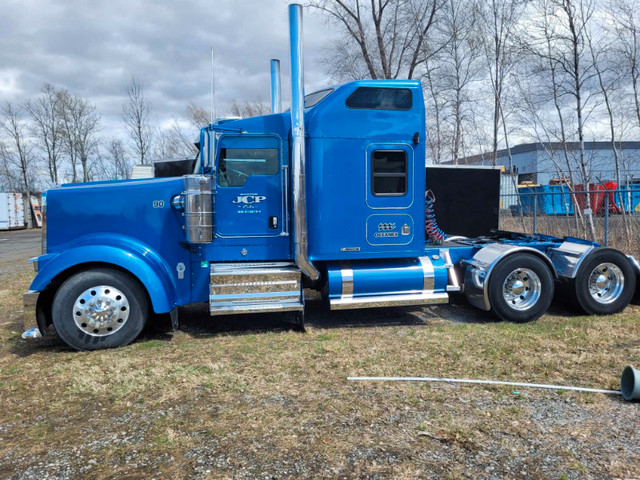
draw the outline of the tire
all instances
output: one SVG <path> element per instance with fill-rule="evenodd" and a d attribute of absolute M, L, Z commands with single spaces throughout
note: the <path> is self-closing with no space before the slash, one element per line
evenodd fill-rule
<path fill-rule="evenodd" d="M 589 315 L 608 315 L 618 313 L 625 309 L 635 295 L 636 283 L 637 278 L 635 268 L 624 254 L 616 250 L 603 248 L 594 251 L 581 263 L 576 276 L 570 284 L 571 293 L 579 310 Z"/>
<path fill-rule="evenodd" d="M 66 280 L 55 294 L 52 306 L 52 315 L 53 323 L 60 338 L 71 347 L 77 350 L 94 350 L 124 346 L 136 339 L 143 329 L 148 318 L 149 308 L 146 292 L 137 280 L 119 270 L 108 268 L 96 268 L 75 274 Z"/>
<path fill-rule="evenodd" d="M 552 301 L 554 290 L 554 280 L 551 270 L 543 260 L 531 254 L 525 253 L 517 253 L 508 256 L 499 262 L 493 270 L 489 278 L 488 293 L 492 313 L 500 320 L 521 323 L 529 322 L 536 320 L 546 312 Z"/>

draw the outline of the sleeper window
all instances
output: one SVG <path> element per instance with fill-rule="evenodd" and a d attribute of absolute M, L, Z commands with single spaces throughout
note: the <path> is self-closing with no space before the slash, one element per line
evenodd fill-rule
<path fill-rule="evenodd" d="M 402 150 L 377 150 L 372 153 L 371 165 L 372 163 L 372 191 L 375 196 L 401 196 L 407 193 L 407 153 Z"/>
<path fill-rule="evenodd" d="M 225 187 L 236 187 L 243 186 L 251 175 L 273 175 L 278 173 L 278 149 L 273 148 L 257 149 L 231 148 L 222 148 L 220 155 L 218 177 L 218 185 Z"/>
<path fill-rule="evenodd" d="M 412 106 L 412 95 L 409 89 L 369 87 L 359 87 L 346 99 L 346 107 L 353 109 L 397 110 L 410 110 Z"/>

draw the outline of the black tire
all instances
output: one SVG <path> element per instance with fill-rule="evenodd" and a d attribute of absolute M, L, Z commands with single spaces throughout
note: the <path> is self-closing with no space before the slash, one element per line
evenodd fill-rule
<path fill-rule="evenodd" d="M 595 250 L 586 257 L 579 268 L 576 276 L 569 284 L 571 294 L 575 300 L 575 304 L 579 311 L 592 315 L 608 315 L 618 313 L 625 309 L 635 295 L 637 277 L 635 269 L 629 259 L 622 253 L 616 250 L 605 248 Z M 598 266 L 605 264 L 612 264 L 616 266 L 623 277 L 623 286 L 619 295 L 606 304 L 595 299 L 590 292 L 589 284 L 591 275 Z"/>
<path fill-rule="evenodd" d="M 516 253 L 506 257 L 498 263 L 491 273 L 488 286 L 488 294 L 492 312 L 499 320 L 521 323 L 530 322 L 536 320 L 546 312 L 552 301 L 554 290 L 554 280 L 552 272 L 545 262 L 537 256 L 526 253 Z M 505 282 L 510 275 L 515 272 L 521 272 L 525 269 L 531 271 L 537 276 L 537 291 L 539 295 L 536 300 L 532 295 L 530 305 L 524 304 L 521 309 L 511 305 L 503 293 Z M 529 280 L 525 273 L 524 279 Z M 529 291 L 529 287 L 524 287 Z"/>
<path fill-rule="evenodd" d="M 67 279 L 60 287 L 55 295 L 52 306 L 52 315 L 53 323 L 60 338 L 71 347 L 77 350 L 94 350 L 124 346 L 136 339 L 145 326 L 149 312 L 149 307 L 146 292 L 137 280 L 119 270 L 108 268 L 97 268 L 80 272 Z M 76 322 L 74 315 L 77 300 L 87 291 L 102 286 L 112 287 L 120 291 L 124 296 L 128 306 L 118 307 L 128 314 L 121 327 L 116 325 L 117 330 L 112 333 L 103 331 L 101 336 L 93 335 L 82 329 Z M 114 318 L 114 321 L 121 321 Z"/>

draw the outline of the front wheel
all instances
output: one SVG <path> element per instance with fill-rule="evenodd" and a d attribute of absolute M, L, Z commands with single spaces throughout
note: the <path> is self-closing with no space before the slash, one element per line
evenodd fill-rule
<path fill-rule="evenodd" d="M 52 306 L 52 319 L 57 332 L 61 339 L 71 347 L 78 350 L 92 350 L 124 346 L 133 341 L 142 332 L 148 317 L 148 303 L 146 293 L 138 281 L 122 271 L 108 268 L 96 268 L 75 274 L 65 281 L 56 292 Z"/>
<path fill-rule="evenodd" d="M 634 295 L 636 286 L 636 273 L 634 267 L 626 256 L 617 250 L 607 249 L 598 249 L 591 253 L 582 263 L 575 278 L 571 281 L 572 292 L 575 298 L 575 302 L 581 311 L 587 314 L 598 315 L 606 315 L 620 312 L 629 304 Z"/>
<path fill-rule="evenodd" d="M 554 289 L 554 279 L 550 269 L 542 259 L 527 253 L 517 253 L 507 257 L 499 262 L 493 270 L 489 278 L 488 293 L 492 313 L 501 320 L 522 323 L 536 320 L 546 312 L 552 301 Z"/>

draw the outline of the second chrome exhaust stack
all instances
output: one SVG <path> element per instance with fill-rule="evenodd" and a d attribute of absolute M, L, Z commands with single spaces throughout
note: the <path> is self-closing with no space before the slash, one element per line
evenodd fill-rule
<path fill-rule="evenodd" d="M 270 62 L 271 86 L 271 113 L 274 114 L 281 113 L 282 111 L 281 89 L 280 68 L 280 61 L 277 59 L 271 59 Z"/>

